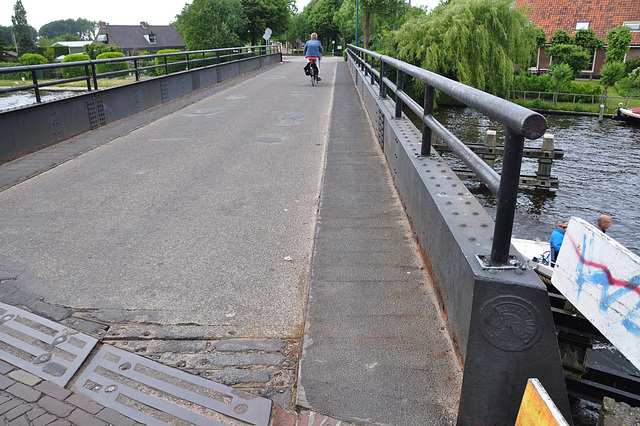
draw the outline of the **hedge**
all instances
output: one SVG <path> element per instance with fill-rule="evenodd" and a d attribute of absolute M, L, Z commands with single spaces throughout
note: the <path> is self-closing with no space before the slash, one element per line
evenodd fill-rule
<path fill-rule="evenodd" d="M 0 79 L 5 80 L 11 80 L 18 81 L 22 79 L 22 77 L 26 77 L 24 72 L 16 72 L 14 73 L 0 74 Z M 20 66 L 20 64 L 15 62 L 0 62 L 0 68 L 10 68 Z"/>
<path fill-rule="evenodd" d="M 169 74 L 181 71 L 186 69 L 186 64 L 179 64 L 177 65 L 169 65 L 168 68 Z M 178 55 L 174 56 L 167 57 L 167 63 L 182 61 L 186 61 L 186 55 Z M 165 49 L 157 52 L 157 54 L 173 53 L 182 51 L 175 49 Z M 164 64 L 164 57 L 155 57 L 155 65 L 160 65 Z M 155 69 L 157 75 L 165 75 L 165 68 L 160 67 Z"/>
<path fill-rule="evenodd" d="M 125 60 L 121 62 L 98 64 L 96 66 L 96 71 L 98 74 L 116 71 L 127 70 L 128 68 L 128 64 Z M 105 52 L 98 55 L 95 59 L 99 59 L 120 58 L 125 57 L 124 53 L 118 52 Z M 117 76 L 112 76 L 113 78 L 117 78 Z"/>
<path fill-rule="evenodd" d="M 65 78 L 69 78 L 83 76 L 85 75 L 85 70 L 84 66 L 79 66 L 77 67 L 73 67 L 63 68 L 62 72 L 64 77 Z M 62 62 L 65 63 L 73 62 L 86 61 L 90 60 L 89 56 L 85 54 L 70 54 L 65 57 Z"/>

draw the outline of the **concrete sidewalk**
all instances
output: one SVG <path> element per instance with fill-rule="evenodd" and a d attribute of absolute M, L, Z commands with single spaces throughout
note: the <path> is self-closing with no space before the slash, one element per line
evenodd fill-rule
<path fill-rule="evenodd" d="M 352 422 L 366 424 L 404 425 L 449 424 L 455 421 L 461 382 L 461 373 L 429 280 L 402 206 L 394 188 L 390 172 L 346 65 L 342 62 L 337 71 L 315 245 L 298 385 L 298 404 Z"/>
<path fill-rule="evenodd" d="M 0 300 L 98 337 L 102 342 L 176 369 L 175 374 L 194 373 L 229 384 L 229 399 L 236 388 L 273 400 L 270 424 L 286 426 L 368 424 L 408 425 L 449 424 L 456 416 L 461 373 L 443 329 L 442 319 L 411 232 L 371 126 L 344 62 L 330 57 L 323 64 L 323 81 L 313 89 L 302 73 L 303 59 L 290 57 L 276 67 L 250 74 L 254 79 L 196 93 L 188 100 L 181 100 L 126 119 L 49 150 L 0 167 L 0 185 L 5 189 L 42 172 L 42 168 L 62 163 L 92 149 L 98 152 L 2 194 L 0 217 Z M 0 414 L 7 424 L 156 424 L 111 408 L 105 400 L 96 401 L 4 361 L 0 365 Z M 279 90 L 277 101 L 263 103 L 256 101 L 274 90 Z M 77 212 L 99 219 L 85 229 Z M 136 215 L 135 227 L 123 222 L 124 213 Z M 63 199 L 72 200 L 67 209 L 56 210 Z M 151 185 L 138 188 L 136 183 L 152 178 Z M 295 397 L 298 352 L 301 363 Z M 304 345 L 300 350 L 300 331 L 304 327 Z M 96 149 L 111 140 L 118 143 Z M 195 376 L 193 387 L 202 387 Z M 223 342 L 234 349 L 220 349 Z"/>

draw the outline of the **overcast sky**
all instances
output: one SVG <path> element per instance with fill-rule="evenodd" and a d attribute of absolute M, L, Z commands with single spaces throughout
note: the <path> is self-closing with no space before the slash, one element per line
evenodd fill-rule
<path fill-rule="evenodd" d="M 175 20 L 175 16 L 180 13 L 185 5 L 192 1 L 182 0 L 111 0 L 107 1 L 75 0 L 21 0 L 27 14 L 27 22 L 38 31 L 42 25 L 57 20 L 76 19 L 81 18 L 93 21 L 104 21 L 113 25 L 136 25 L 145 20 L 151 25 L 166 25 Z M 0 0 L 0 25 L 11 26 L 11 18 L 14 14 L 13 8 L 17 0 Z M 438 0 L 412 0 L 413 6 L 421 6 L 426 5 L 431 8 L 438 4 Z M 297 0 L 298 10 L 302 10 L 309 0 Z"/>

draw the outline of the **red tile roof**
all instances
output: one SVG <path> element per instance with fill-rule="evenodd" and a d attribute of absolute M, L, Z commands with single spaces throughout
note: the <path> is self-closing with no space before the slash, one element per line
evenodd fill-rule
<path fill-rule="evenodd" d="M 606 42 L 606 34 L 612 29 L 628 21 L 636 22 L 640 21 L 640 0 L 516 0 L 517 8 L 525 2 L 534 8 L 529 15 L 534 24 L 544 30 L 548 39 L 558 29 L 564 29 L 571 37 L 575 32 L 577 22 L 589 22 L 589 28 L 593 29 L 599 38 Z M 640 45 L 640 31 L 632 31 L 632 40 L 631 45 Z"/>

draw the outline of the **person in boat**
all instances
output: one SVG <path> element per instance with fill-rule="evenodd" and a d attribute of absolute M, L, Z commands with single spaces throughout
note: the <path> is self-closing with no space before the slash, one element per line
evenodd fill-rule
<path fill-rule="evenodd" d="M 550 263 L 553 268 L 562 244 L 567 227 L 567 221 L 559 218 L 556 222 L 555 227 L 550 237 Z"/>
<path fill-rule="evenodd" d="M 607 215 L 602 215 L 601 214 L 597 220 L 597 225 L 602 232 L 606 234 L 606 230 L 611 226 L 611 218 Z"/>

